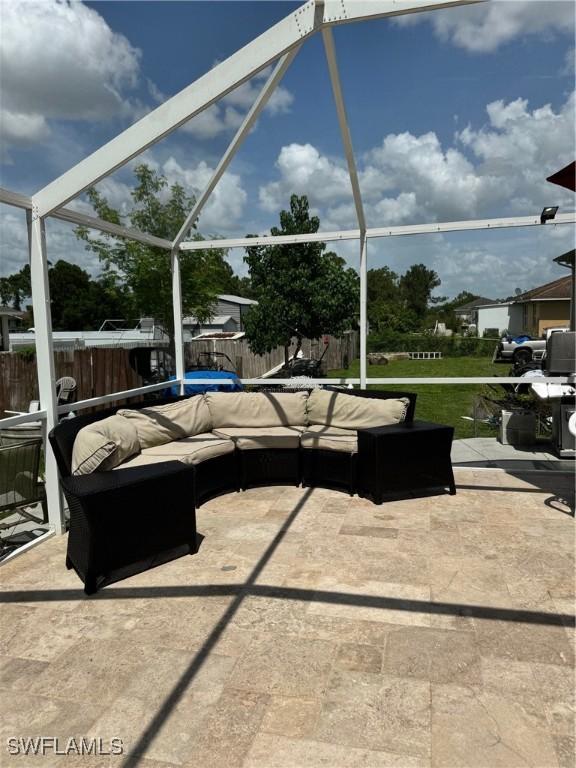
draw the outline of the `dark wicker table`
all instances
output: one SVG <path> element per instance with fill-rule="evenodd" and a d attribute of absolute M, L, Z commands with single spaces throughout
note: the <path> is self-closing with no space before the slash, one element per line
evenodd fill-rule
<path fill-rule="evenodd" d="M 367 497 L 377 504 L 381 504 L 386 494 L 402 492 L 426 491 L 438 488 L 448 488 L 451 495 L 456 493 L 450 455 L 454 429 L 449 426 L 422 421 L 413 421 L 390 426 L 358 430 L 358 454 L 356 488 L 359 495 Z"/>

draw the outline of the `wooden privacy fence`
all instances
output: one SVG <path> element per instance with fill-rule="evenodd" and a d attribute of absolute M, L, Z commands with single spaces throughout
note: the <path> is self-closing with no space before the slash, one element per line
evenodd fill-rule
<path fill-rule="evenodd" d="M 54 354 L 56 377 L 71 376 L 77 381 L 76 401 L 142 386 L 142 380 L 129 365 L 129 350 L 121 348 L 108 348 L 94 347 L 89 349 L 56 351 Z M 38 392 L 36 359 L 22 354 L 5 352 L 0 354 L 0 410 L 27 411 L 31 400 L 37 400 L 39 396 Z"/>
<path fill-rule="evenodd" d="M 75 349 L 54 351 L 56 377 L 71 376 L 77 381 L 76 400 L 82 400 L 143 386 L 142 378 L 129 366 L 129 349 L 117 348 L 92 347 L 87 349 Z M 36 362 L 36 356 L 4 351 L 0 356 L 0 417 L 9 415 L 5 411 L 28 411 L 30 401 L 39 399 Z M 207 341 L 189 342 L 185 345 L 186 363 L 195 362 L 200 352 L 224 352 L 229 356 L 239 375 L 244 378 L 256 378 L 284 361 L 284 350 L 281 346 L 266 355 L 258 356 L 251 352 L 246 341 L 242 339 L 237 341 Z M 358 333 L 346 333 L 342 338 L 324 337 L 328 342 L 324 360 L 327 369 L 346 368 L 358 355 Z M 323 339 L 316 341 L 304 340 L 302 348 L 305 356 L 319 357 L 326 347 Z"/>
<path fill-rule="evenodd" d="M 185 344 L 185 353 L 187 366 L 196 362 L 200 353 L 206 353 L 217 352 L 226 354 L 232 362 L 239 376 L 243 378 L 257 378 L 278 365 L 284 362 L 284 347 L 278 347 L 271 352 L 261 356 L 254 354 L 250 349 L 248 343 L 244 338 L 237 340 L 204 340 L 192 341 Z M 304 356 L 319 358 L 326 348 L 323 360 L 326 369 L 336 369 L 347 368 L 352 361 L 358 356 L 358 332 L 349 332 L 338 338 L 326 336 L 319 340 L 304 339 L 302 346 Z M 293 344 L 291 352 L 295 349 Z"/>

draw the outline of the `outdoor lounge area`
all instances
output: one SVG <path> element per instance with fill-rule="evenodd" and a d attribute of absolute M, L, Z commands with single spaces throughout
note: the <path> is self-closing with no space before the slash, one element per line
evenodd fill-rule
<path fill-rule="evenodd" d="M 265 768 L 424 766 L 539 766 L 549 768 L 574 766 L 574 698 L 574 526 L 569 511 L 573 487 L 570 475 L 455 469 L 457 495 L 387 501 L 382 507 L 338 491 L 267 486 L 218 497 L 196 511 L 200 545 L 196 555 L 175 560 L 85 597 L 75 573 L 63 569 L 67 537 L 54 538 L 2 567 L 0 649 L 0 689 L 3 698 L 2 741 L 17 734 L 58 736 L 62 750 L 70 738 L 99 737 L 108 750 L 113 738 L 121 739 L 124 755 L 13 757 L 14 764 L 52 766 L 245 766 Z"/>
<path fill-rule="evenodd" d="M 392 180 L 371 191 L 372 177 L 356 164 L 337 61 L 334 28 L 381 20 L 403 27 L 394 17 L 476 4 L 476 0 L 309 0 L 226 58 L 215 47 L 207 72 L 167 99 L 151 80 L 146 84 L 154 107 L 134 99 L 137 116 L 130 126 L 90 150 L 64 173 L 58 164 L 74 142 L 49 159 L 61 174 L 29 196 L 0 188 L 0 203 L 18 209 L 26 219 L 39 409 L 2 419 L 0 428 L 33 428 L 42 433 L 27 450 L 28 469 L 9 472 L 7 514 L 33 504 L 22 540 L 0 563 L 0 765 L 50 768 L 575 768 L 575 501 L 573 456 L 552 455 L 553 443 L 506 445 L 482 434 L 474 437 L 453 442 L 455 423 L 441 416 L 434 394 L 413 391 L 419 385 L 531 387 L 515 375 L 485 375 L 369 376 L 368 247 L 430 237 L 434 259 L 459 265 L 461 252 L 441 238 L 471 234 L 474 248 L 466 247 L 468 288 L 486 271 L 499 281 L 495 258 L 473 238 L 524 231 L 526 254 L 532 235 L 535 271 L 561 230 L 576 225 L 576 212 L 547 204 L 542 213 L 524 193 L 508 206 L 484 208 L 456 189 L 457 206 L 429 207 L 426 184 L 421 198 L 409 192 L 390 199 Z M 334 265 L 354 258 L 355 295 L 349 324 L 358 330 L 358 347 L 345 366 L 322 378 L 255 378 L 219 371 L 219 379 L 187 376 L 183 318 L 184 292 L 195 294 L 198 284 L 186 279 L 185 260 L 220 254 L 228 262 L 249 249 L 277 249 L 284 255 L 311 244 L 344 249 L 322 256 Z M 175 372 L 138 387 L 131 382 L 67 402 L 58 402 L 47 226 L 52 219 L 126 243 L 155 267 L 158 253 L 167 259 L 151 286 L 167 288 Z M 264 125 L 264 111 L 300 51 L 313 37 L 324 58 L 343 154 L 321 189 L 329 199 L 335 179 L 349 190 L 352 225 L 336 195 L 330 229 L 309 228 L 269 235 L 248 217 L 223 236 L 192 231 L 244 142 Z M 167 137 L 239 92 L 245 112 L 229 110 L 216 160 L 200 152 L 202 189 L 190 188 L 191 209 L 161 234 L 129 226 L 109 208 L 104 219 L 85 213 L 101 181 L 117 184 L 115 175 Z M 541 386 L 559 388 L 566 415 L 576 375 L 569 349 Z M 400 44 L 388 52 L 396 70 L 377 52 L 382 92 L 361 86 L 388 106 L 384 82 L 404 75 Z M 462 87 L 462 105 L 469 99 L 474 80 L 447 65 L 436 77 L 436 93 Z M 435 133 L 423 124 L 417 130 L 429 138 L 418 165 L 428 164 Z M 480 165 L 462 155 L 462 175 L 476 183 Z M 520 97 L 500 108 L 507 120 L 526 109 Z M 547 426 L 574 435 L 574 416 Z M 478 199 L 500 192 L 496 174 Z M 456 151 L 439 143 L 442 161 L 454 162 Z M 413 170 L 399 154 L 395 164 L 407 178 Z M 287 324 L 284 335 L 302 342 L 302 332 Z M 462 113 L 461 144 L 473 136 Z M 529 168 L 530 178 L 545 178 L 543 168 Z M 407 88 L 403 110 L 418 99 Z M 539 120 L 553 109 L 531 107 Z M 387 249 L 379 270 L 390 270 Z M 426 421 L 417 411 L 426 396 Z M 331 303 L 330 283 L 322 300 Z"/>

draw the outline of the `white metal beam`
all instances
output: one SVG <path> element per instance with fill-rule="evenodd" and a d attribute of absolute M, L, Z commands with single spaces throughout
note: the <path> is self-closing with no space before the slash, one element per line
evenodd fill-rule
<path fill-rule="evenodd" d="M 311 0 L 289 15 L 134 124 L 41 190 L 36 194 L 40 215 L 45 215 L 60 207 L 78 194 L 118 168 L 208 107 L 310 36 L 321 23 L 315 2 Z"/>
<path fill-rule="evenodd" d="M 351 184 L 358 223 L 361 232 L 364 233 L 366 229 L 366 224 L 353 148 L 337 64 L 335 46 L 332 32 L 329 27 L 322 28 L 322 34 L 327 61 L 338 118 Z"/>
<path fill-rule="evenodd" d="M 538 216 L 487 219 L 399 226 L 380 228 L 370 228 L 365 231 L 368 239 L 373 238 L 429 234 L 454 231 L 465 231 L 535 226 L 551 226 L 576 223 L 576 213 L 557 214 L 553 221 L 542 225 Z M 186 241 L 179 246 L 183 250 L 190 250 L 245 247 L 250 246 L 294 244 L 313 242 L 331 242 L 360 239 L 361 234 L 359 229 L 277 236 L 265 236 L 249 238 L 221 239 L 200 241 Z"/>
<path fill-rule="evenodd" d="M 0 188 L 0 203 L 5 203 L 9 205 L 27 210 L 31 210 L 32 206 L 32 202 L 30 197 L 8 190 L 4 188 Z"/>
<path fill-rule="evenodd" d="M 213 175 L 189 214 L 172 244 L 175 249 L 179 246 L 199 216 L 214 189 L 249 132 L 291 63 L 302 46 L 297 46 L 281 58 L 260 92 L 216 168 Z"/>
<path fill-rule="evenodd" d="M 368 237 L 382 237 L 427 234 L 455 231 L 462 231 L 488 229 L 494 229 L 533 226 L 551 226 L 559 224 L 576 223 L 576 212 L 562 214 L 557 214 L 554 220 L 542 225 L 539 214 L 535 216 L 499 218 L 480 220 L 467 220 L 451 222 L 434 223 L 377 228 L 367 230 Z"/>
<path fill-rule="evenodd" d="M 169 380 L 171 381 L 161 382 L 156 384 L 144 386 L 100 396 L 59 406 L 58 413 L 63 414 L 82 410 L 111 402 L 137 397 L 164 389 L 169 389 L 180 383 L 176 380 Z"/>
<path fill-rule="evenodd" d="M 357 240 L 360 236 L 360 230 L 352 230 L 340 232 L 322 232 L 303 234 L 272 236 L 248 237 L 227 239 L 184 241 L 180 246 L 181 250 L 197 250 L 223 248 L 223 249 L 264 245 L 278 245 L 345 240 Z"/>
<path fill-rule="evenodd" d="M 360 347 L 359 351 L 360 355 L 360 385 L 362 389 L 366 389 L 367 367 L 367 323 L 367 241 L 365 234 L 360 241 L 360 266 L 359 270 L 360 278 Z"/>
<path fill-rule="evenodd" d="M 172 245 L 170 241 L 145 233 L 135 229 L 119 225 L 66 208 L 61 208 L 54 211 L 50 216 L 100 231 L 107 232 L 114 235 L 141 242 L 145 244 L 166 249 L 172 250 Z M 27 210 L 32 210 L 32 198 L 0 187 L 0 202 Z"/>
<path fill-rule="evenodd" d="M 453 7 L 487 1 L 486 0 L 377 0 L 324 0 L 323 23 L 330 26 L 346 23 L 364 21 L 374 19 Z"/>
<path fill-rule="evenodd" d="M 358 21 L 440 8 L 448 8 L 480 0 L 448 0 L 441 2 L 430 0 L 345 0 L 310 0 L 224 61 L 134 124 L 61 176 L 35 194 L 41 216 L 47 215 L 173 131 L 310 36 L 323 25 Z"/>
<path fill-rule="evenodd" d="M 64 529 L 62 504 L 56 460 L 47 437 L 48 432 L 58 424 L 57 402 L 55 388 L 55 371 L 52 340 L 52 330 L 44 220 L 38 217 L 34 208 L 26 213 L 28 226 L 30 254 L 30 263 L 32 296 L 36 344 L 36 355 L 40 405 L 41 410 L 45 412 L 44 428 L 45 482 L 49 523 L 56 533 L 62 533 Z"/>
<path fill-rule="evenodd" d="M 115 224 L 102 219 L 77 212 L 67 208 L 59 208 L 52 212 L 49 216 L 65 221 L 115 235 L 116 236 L 140 242 L 150 246 L 162 248 L 166 250 L 172 250 L 172 245 L 171 241 L 131 228 Z"/>
<path fill-rule="evenodd" d="M 176 378 L 179 380 L 183 379 L 185 372 L 185 363 L 183 334 L 182 299 L 180 261 L 179 251 L 176 247 L 171 253 L 172 285 L 173 315 L 176 373 Z M 180 394 L 184 393 L 183 385 L 180 382 Z"/>

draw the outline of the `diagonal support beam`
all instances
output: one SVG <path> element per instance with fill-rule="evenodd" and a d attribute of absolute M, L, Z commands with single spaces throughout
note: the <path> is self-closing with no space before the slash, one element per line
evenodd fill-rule
<path fill-rule="evenodd" d="M 314 0 L 306 3 L 171 98 L 118 135 L 37 193 L 36 198 L 41 216 L 48 214 L 103 178 L 210 106 L 309 37 L 318 29 L 322 21 Z"/>
<path fill-rule="evenodd" d="M 254 124 L 301 47 L 297 46 L 281 58 L 260 92 L 216 168 L 213 175 L 189 214 L 172 244 L 173 248 L 177 249 L 199 216 L 214 189 Z"/>
<path fill-rule="evenodd" d="M 300 45 L 324 25 L 358 21 L 369 18 L 376 18 L 469 4 L 479 0 L 445 0 L 441 3 L 434 0 L 363 0 L 310 0 L 289 15 L 170 99 L 134 124 L 38 192 L 35 196 L 40 217 L 48 215 L 167 135 L 296 46 Z"/>
<path fill-rule="evenodd" d="M 50 215 L 58 219 L 121 237 L 168 250 L 172 250 L 171 242 L 162 238 L 131 228 L 115 224 L 99 218 L 80 213 L 69 208 L 59 208 Z M 30 197 L 0 187 L 0 203 L 5 203 L 29 211 L 33 209 L 33 203 Z"/>
<path fill-rule="evenodd" d="M 358 222 L 361 233 L 366 233 L 366 223 L 352 143 L 338 70 L 334 41 L 331 29 L 325 26 L 322 30 L 322 34 L 334 97 L 350 179 Z"/>
<path fill-rule="evenodd" d="M 172 246 L 170 241 L 141 231 L 136 229 L 115 224 L 102 219 L 77 212 L 67 208 L 59 208 L 52 213 L 51 217 L 100 231 L 155 247 L 171 250 Z"/>

